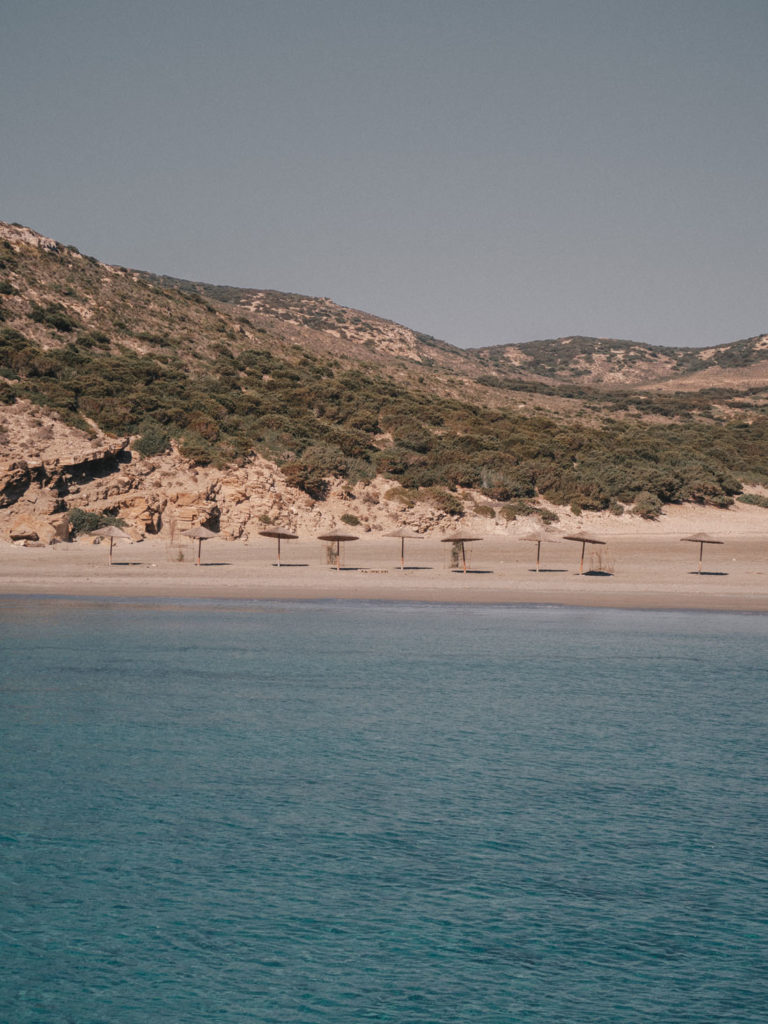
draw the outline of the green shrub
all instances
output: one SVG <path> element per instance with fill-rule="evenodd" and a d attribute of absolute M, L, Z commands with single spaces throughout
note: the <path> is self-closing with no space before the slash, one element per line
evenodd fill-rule
<path fill-rule="evenodd" d="M 88 349 L 96 347 L 101 349 L 108 348 L 110 344 L 110 339 L 108 335 L 98 331 L 80 333 L 77 338 L 77 344 Z"/>
<path fill-rule="evenodd" d="M 407 470 L 416 457 L 410 452 L 395 446 L 378 451 L 371 458 L 377 474 L 389 476 L 402 476 Z"/>
<path fill-rule="evenodd" d="M 761 507 L 764 508 L 768 508 L 768 497 L 759 494 L 750 493 L 739 495 L 736 500 L 743 503 Z"/>
<path fill-rule="evenodd" d="M 492 519 L 496 517 L 496 511 L 492 506 L 483 504 L 475 504 L 472 510 L 476 515 Z"/>
<path fill-rule="evenodd" d="M 509 521 L 513 521 L 520 517 L 525 517 L 536 514 L 541 512 L 538 507 L 528 502 L 521 500 L 517 500 L 508 503 L 502 507 L 499 513 L 504 520 Z"/>
<path fill-rule="evenodd" d="M 734 499 L 728 495 L 722 494 L 717 494 L 710 497 L 708 503 L 717 508 L 724 509 L 730 508 L 734 503 Z"/>
<path fill-rule="evenodd" d="M 133 448 L 141 455 L 147 457 L 161 454 L 167 450 L 170 442 L 170 436 L 163 426 L 151 419 L 145 419 L 140 425 L 139 429 L 140 435 L 134 443 Z"/>
<path fill-rule="evenodd" d="M 436 486 L 423 488 L 420 492 L 420 497 L 436 507 L 441 511 L 449 515 L 464 516 L 464 508 L 463 504 L 458 497 L 447 490 Z"/>
<path fill-rule="evenodd" d="M 109 514 L 92 512 L 77 507 L 69 510 L 68 517 L 71 530 L 73 536 L 91 533 L 95 530 L 109 526 L 126 527 L 125 521 Z"/>
<path fill-rule="evenodd" d="M 407 508 L 412 508 L 416 503 L 418 499 L 418 492 L 411 491 L 401 486 L 397 486 L 386 491 L 383 496 L 384 500 L 393 502 L 397 502 Z"/>
<path fill-rule="evenodd" d="M 481 471 L 479 485 L 484 494 L 495 500 L 505 502 L 515 498 L 533 497 L 535 493 L 535 478 L 533 469 L 530 465 L 520 466 L 516 464 L 514 459 L 499 453 L 490 457 Z"/>
<path fill-rule="evenodd" d="M 333 476 L 345 476 L 348 464 L 342 450 L 336 446 L 321 443 L 307 447 L 299 458 L 290 461 L 281 467 L 288 484 L 302 490 L 316 500 L 324 500 L 329 488 L 329 478 Z"/>
<path fill-rule="evenodd" d="M 340 516 L 341 521 L 347 525 L 352 526 L 359 526 L 361 522 L 357 515 L 350 513 L 345 513 Z"/>
<path fill-rule="evenodd" d="M 207 465 L 213 462 L 216 456 L 216 451 L 210 441 L 193 431 L 185 431 L 179 439 L 179 450 L 183 457 L 198 465 Z"/>
<path fill-rule="evenodd" d="M 642 492 L 638 494 L 632 509 L 633 514 L 638 515 L 647 520 L 655 520 L 662 514 L 662 503 L 656 496 L 647 492 Z"/>
<path fill-rule="evenodd" d="M 395 445 L 421 453 L 429 451 L 433 444 L 433 438 L 431 433 L 423 427 L 421 423 L 415 420 L 406 420 L 392 430 L 392 434 Z"/>
<path fill-rule="evenodd" d="M 34 304 L 29 318 L 34 321 L 54 328 L 59 331 L 69 333 L 79 326 L 79 321 L 65 310 L 60 304 L 50 304 L 44 307 Z"/>

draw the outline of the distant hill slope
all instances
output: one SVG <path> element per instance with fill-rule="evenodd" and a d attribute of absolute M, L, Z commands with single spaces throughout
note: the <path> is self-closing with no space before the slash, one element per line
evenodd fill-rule
<path fill-rule="evenodd" d="M 761 336 L 702 351 L 653 347 L 634 342 L 577 337 L 466 351 L 362 311 L 341 307 L 329 299 L 196 283 L 105 264 L 20 225 L 0 224 L 0 400 L 8 410 L 0 438 L 13 436 L 15 454 L 28 442 L 32 461 L 62 462 L 54 450 L 59 432 L 41 419 L 45 440 L 11 422 L 14 407 L 32 424 L 36 407 L 74 429 L 99 438 L 99 451 L 111 447 L 103 438 L 124 438 L 113 450 L 149 458 L 173 452 L 190 463 L 228 474 L 261 459 L 280 468 L 285 481 L 321 502 L 334 481 L 388 480 L 404 506 L 422 499 L 440 503 L 445 515 L 463 515 L 469 500 L 486 515 L 529 514 L 542 502 L 617 511 L 634 502 L 702 501 L 727 505 L 745 480 L 768 481 L 768 397 L 765 374 L 768 338 Z M 18 480 L 0 501 L 19 501 Z"/>
<path fill-rule="evenodd" d="M 529 342 L 519 345 L 497 346 L 475 350 L 477 355 L 501 373 L 521 372 L 560 382 L 572 381 L 604 387 L 641 388 L 667 382 L 673 387 L 678 382 L 686 381 L 686 388 L 695 387 L 696 374 L 707 373 L 707 378 L 701 378 L 700 387 L 739 386 L 751 387 L 760 380 L 768 385 L 768 335 L 759 336 L 705 349 L 663 347 L 616 339 L 603 339 L 578 336 Z"/>
<path fill-rule="evenodd" d="M 492 373 L 504 380 L 533 380 L 628 389 L 643 388 L 685 381 L 684 390 L 697 390 L 698 374 L 705 373 L 698 387 L 752 387 L 763 381 L 768 386 L 768 336 L 762 335 L 705 349 L 655 346 L 634 341 L 577 336 L 466 350 L 365 312 L 341 306 L 327 298 L 311 297 L 284 292 L 213 285 L 170 277 L 145 274 L 148 280 L 236 307 L 245 314 L 280 321 L 289 328 L 306 328 L 324 336 L 324 350 L 348 351 L 345 341 L 376 353 L 462 374 L 472 381 Z"/>
<path fill-rule="evenodd" d="M 374 356 L 411 361 L 425 367 L 439 367 L 472 376 L 480 373 L 480 367 L 472 353 L 395 323 L 362 311 L 341 306 L 329 299 L 272 290 L 262 290 L 213 285 L 170 277 L 144 274 L 144 278 L 165 287 L 200 296 L 210 301 L 234 307 L 240 316 L 281 327 L 314 349 L 369 360 Z"/>

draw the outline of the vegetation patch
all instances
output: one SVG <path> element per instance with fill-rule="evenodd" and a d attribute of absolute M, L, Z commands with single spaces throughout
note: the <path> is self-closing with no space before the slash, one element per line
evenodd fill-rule
<path fill-rule="evenodd" d="M 662 504 L 656 495 L 646 491 L 639 493 L 632 508 L 632 512 L 636 515 L 648 520 L 655 520 L 662 514 Z"/>
<path fill-rule="evenodd" d="M 125 521 L 112 515 L 84 510 L 80 508 L 72 508 L 68 514 L 68 518 L 71 530 L 73 536 L 89 534 L 98 529 L 109 526 L 126 527 Z"/>
<path fill-rule="evenodd" d="M 737 499 L 739 502 L 764 508 L 768 508 L 768 497 L 759 494 L 750 493 L 738 495 Z"/>

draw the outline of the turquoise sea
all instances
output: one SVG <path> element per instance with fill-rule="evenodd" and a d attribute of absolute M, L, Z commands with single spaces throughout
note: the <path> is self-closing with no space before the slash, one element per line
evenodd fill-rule
<path fill-rule="evenodd" d="M 11 1024 L 184 1024 L 188 1022 L 465 1024 L 608 1024 L 765 1022 L 768 1005 L 768 713 L 768 616 L 754 615 L 371 603 L 226 602 L 3 598 L 0 606 L 0 1021 Z"/>

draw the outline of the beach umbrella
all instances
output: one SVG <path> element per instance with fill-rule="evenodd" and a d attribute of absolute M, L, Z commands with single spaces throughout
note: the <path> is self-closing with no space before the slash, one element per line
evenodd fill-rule
<path fill-rule="evenodd" d="M 467 570 L 465 544 L 476 541 L 480 541 L 484 538 L 474 536 L 467 534 L 458 533 L 441 539 L 441 543 L 451 543 L 458 544 L 460 548 L 463 570 L 465 574 Z"/>
<path fill-rule="evenodd" d="M 203 541 L 215 537 L 217 534 L 202 526 L 198 525 L 188 530 L 182 531 L 182 535 L 198 541 L 198 546 L 196 563 L 199 567 L 201 563 L 201 546 Z"/>
<path fill-rule="evenodd" d="M 115 526 L 108 526 L 92 531 L 91 535 L 109 539 L 109 565 L 112 566 L 112 556 L 113 544 L 115 540 L 126 540 L 130 541 L 133 539 L 125 531 Z"/>
<path fill-rule="evenodd" d="M 713 537 L 706 533 L 700 533 L 681 538 L 682 541 L 699 543 L 700 547 L 697 573 L 701 574 L 702 569 L 703 549 L 705 544 L 723 544 L 724 542 Z"/>
<path fill-rule="evenodd" d="M 554 541 L 558 539 L 556 535 L 535 531 L 523 536 L 521 540 L 528 542 L 533 542 L 537 543 L 536 572 L 540 571 L 540 558 L 541 544 L 546 541 Z"/>
<path fill-rule="evenodd" d="M 587 544 L 598 545 L 604 545 L 606 542 L 584 532 L 579 532 L 572 535 L 567 535 L 562 539 L 573 541 L 577 541 L 582 544 L 579 574 L 583 574 L 583 565 L 585 549 Z"/>
<path fill-rule="evenodd" d="M 340 570 L 340 546 L 341 542 L 354 541 L 358 539 L 357 535 L 345 534 L 335 530 L 327 534 L 319 535 L 318 539 L 329 542 L 335 543 L 336 547 L 336 569 Z"/>
<path fill-rule="evenodd" d="M 423 539 L 422 535 L 406 528 L 401 528 L 384 534 L 385 537 L 401 538 L 401 563 L 400 568 L 404 570 L 404 543 L 405 539 L 415 539 L 419 540 Z"/>
<path fill-rule="evenodd" d="M 259 531 L 259 534 L 266 537 L 277 539 L 277 565 L 280 566 L 281 546 L 281 540 L 297 539 L 298 535 L 286 530 L 278 528 Z"/>

